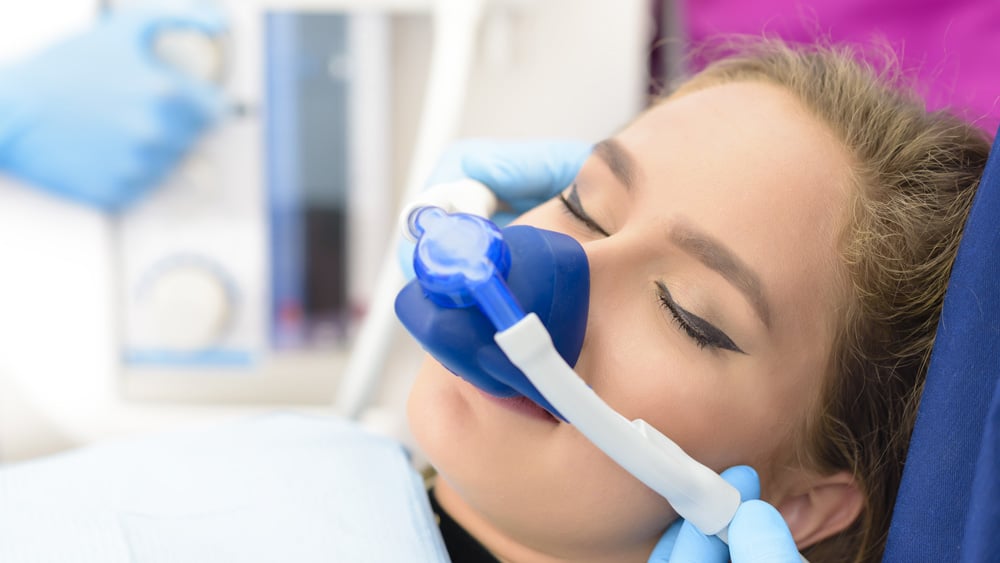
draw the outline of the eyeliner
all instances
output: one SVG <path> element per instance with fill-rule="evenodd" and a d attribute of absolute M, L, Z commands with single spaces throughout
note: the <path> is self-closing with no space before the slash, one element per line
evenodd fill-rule
<path fill-rule="evenodd" d="M 571 185 L 568 199 L 560 193 L 559 196 L 567 208 L 588 227 L 606 237 L 612 236 L 588 215 L 583 208 L 577 189 L 577 183 Z"/>

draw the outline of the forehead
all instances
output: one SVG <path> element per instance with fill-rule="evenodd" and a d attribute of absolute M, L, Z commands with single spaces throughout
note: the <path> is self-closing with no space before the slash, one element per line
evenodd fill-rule
<path fill-rule="evenodd" d="M 850 182 L 850 161 L 846 150 L 826 125 L 808 111 L 794 95 L 779 86 L 760 82 L 742 82 L 718 85 L 671 98 L 643 114 L 616 137 L 642 168 L 636 196 L 646 200 L 641 207 L 665 215 L 668 223 L 682 219 L 695 224 L 723 242 L 759 273 L 765 288 L 779 309 L 792 307 L 798 310 L 816 303 L 816 295 L 839 293 L 833 283 L 838 266 L 837 241 L 845 220 Z"/>
<path fill-rule="evenodd" d="M 659 150 L 672 149 L 673 154 L 681 155 L 686 159 L 698 157 L 689 164 L 707 166 L 724 178 L 727 172 L 735 174 L 752 174 L 763 177 L 784 176 L 788 170 L 777 171 L 776 167 L 797 163 L 801 180 L 810 180 L 814 177 L 805 166 L 820 173 L 836 170 L 843 172 L 848 162 L 846 150 L 830 129 L 805 107 L 792 93 L 780 86 L 763 82 L 735 82 L 717 85 L 670 97 L 642 114 L 618 135 L 619 141 L 635 143 L 635 150 Z M 721 169 L 715 167 L 721 159 L 732 164 Z M 666 158 L 670 155 L 661 151 L 660 156 Z"/>

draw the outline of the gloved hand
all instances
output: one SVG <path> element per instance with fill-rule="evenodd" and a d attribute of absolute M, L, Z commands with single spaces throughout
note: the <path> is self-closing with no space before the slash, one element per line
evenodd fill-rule
<path fill-rule="evenodd" d="M 790 531 L 778 511 L 768 503 L 759 500 L 759 481 L 756 472 L 748 466 L 737 466 L 724 471 L 721 475 L 740 491 L 743 502 L 738 509 L 729 528 L 729 546 L 716 537 L 707 537 L 690 524 L 681 520 L 670 527 L 654 549 L 648 563 L 724 563 L 730 561 L 734 563 L 799 563 L 800 556 Z"/>
<path fill-rule="evenodd" d="M 110 14 L 85 33 L 54 46 L 9 68 L 0 69 L 0 170 L 56 194 L 108 210 L 117 209 L 134 200 L 165 177 L 202 131 L 222 114 L 224 104 L 220 91 L 156 59 L 152 45 L 158 33 L 168 29 L 194 30 L 213 36 L 223 32 L 227 24 L 220 13 L 204 3 L 184 2 L 155 7 L 141 7 Z"/>
<path fill-rule="evenodd" d="M 477 180 L 488 186 L 509 209 L 494 217 L 494 221 L 503 226 L 515 216 L 525 212 L 555 196 L 559 191 L 569 186 L 590 154 L 592 145 L 581 141 L 552 139 L 524 141 L 477 139 L 468 139 L 453 144 L 442 158 L 429 181 L 429 185 L 455 180 L 464 176 Z"/>
<path fill-rule="evenodd" d="M 492 218 L 501 227 L 518 215 L 548 200 L 571 183 L 591 151 L 592 145 L 581 141 L 551 139 L 526 141 L 479 139 L 467 139 L 452 144 L 441 157 L 427 182 L 428 187 L 468 177 L 481 182 L 490 188 L 506 206 Z M 414 277 L 412 265 L 413 244 L 404 240 L 398 245 L 398 259 L 408 280 Z"/>

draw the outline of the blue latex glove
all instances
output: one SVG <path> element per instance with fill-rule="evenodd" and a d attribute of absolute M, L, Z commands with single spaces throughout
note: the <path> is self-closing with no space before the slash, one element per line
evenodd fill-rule
<path fill-rule="evenodd" d="M 51 192 L 108 210 L 121 208 L 161 181 L 204 129 L 221 115 L 224 105 L 220 91 L 156 59 L 152 44 L 159 32 L 170 29 L 195 30 L 214 36 L 224 31 L 227 23 L 219 12 L 204 4 L 181 2 L 168 6 L 136 8 L 108 15 L 86 33 L 73 37 L 13 66 L 0 70 L 0 170 Z"/>
<path fill-rule="evenodd" d="M 593 145 L 581 141 L 552 139 L 523 141 L 480 139 L 467 139 L 452 144 L 441 157 L 427 182 L 427 186 L 450 182 L 467 177 L 481 182 L 493 190 L 506 207 L 492 218 L 501 227 L 518 215 L 550 199 L 571 183 L 591 151 Z M 412 266 L 413 244 L 403 240 L 398 247 L 399 262 L 408 280 L 414 277 Z"/>
<path fill-rule="evenodd" d="M 464 176 L 477 180 L 488 186 L 509 209 L 500 211 L 493 219 L 501 226 L 523 213 L 555 196 L 558 192 L 570 185 L 591 152 L 592 145 L 581 141 L 552 139 L 525 141 L 504 141 L 484 139 L 470 139 L 455 143 L 444 155 L 430 179 L 428 185 L 459 179 Z"/>
<path fill-rule="evenodd" d="M 738 509 L 730 525 L 728 546 L 716 537 L 705 536 L 689 523 L 680 520 L 671 526 L 654 549 L 648 563 L 724 563 L 730 561 L 734 563 L 798 563 L 801 558 L 788 527 L 778 511 L 768 503 L 759 500 L 759 481 L 756 472 L 748 466 L 736 466 L 722 473 L 723 477 L 740 491 L 743 502 Z"/>

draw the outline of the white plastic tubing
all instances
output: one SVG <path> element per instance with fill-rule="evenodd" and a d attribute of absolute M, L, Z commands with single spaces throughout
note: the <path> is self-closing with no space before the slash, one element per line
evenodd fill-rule
<path fill-rule="evenodd" d="M 495 335 L 496 342 L 515 366 L 519 368 L 550 403 L 591 442 L 639 480 L 668 500 L 679 515 L 707 535 L 716 535 L 728 543 L 728 526 L 741 502 L 740 492 L 711 469 L 694 460 L 675 443 L 641 419 L 630 421 L 609 407 L 574 371 L 557 352 L 545 327 L 534 313 L 530 313 L 512 327 Z M 807 563 L 806 559 L 800 555 L 800 560 Z"/>
<path fill-rule="evenodd" d="M 532 312 L 512 327 L 495 335 L 495 340 L 514 365 L 518 367 L 553 406 L 590 441 L 630 473 L 669 501 L 679 515 L 708 535 L 717 535 L 728 526 L 741 501 L 739 492 L 719 475 L 687 455 L 679 446 L 642 420 L 630 421 L 609 407 L 566 363 L 555 349 L 549 334 L 536 315 Z"/>

